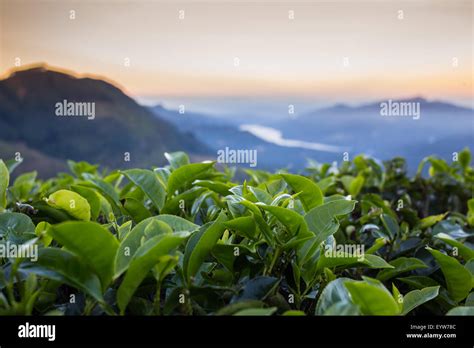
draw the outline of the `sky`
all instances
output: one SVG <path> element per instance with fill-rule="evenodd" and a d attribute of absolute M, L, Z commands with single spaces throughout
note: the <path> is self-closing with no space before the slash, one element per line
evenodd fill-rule
<path fill-rule="evenodd" d="M 79 74 L 105 77 L 122 87 L 128 94 L 147 104 L 160 102 L 173 107 L 185 101 L 212 110 L 212 103 L 226 104 L 226 108 L 242 104 L 242 100 L 268 106 L 299 101 L 307 107 L 342 102 L 352 104 L 363 103 L 381 99 L 420 96 L 430 99 L 438 99 L 473 107 L 473 0 L 355 1 L 247 1 L 212 0 L 202 1 L 83 1 L 0 0 L 0 74 L 4 75 L 20 61 L 22 66 L 43 62 L 53 67 L 71 70 Z"/>

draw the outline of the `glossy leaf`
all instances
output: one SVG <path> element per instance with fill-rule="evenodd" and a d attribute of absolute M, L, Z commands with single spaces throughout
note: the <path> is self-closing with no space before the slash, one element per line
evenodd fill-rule
<path fill-rule="evenodd" d="M 50 195 L 46 201 L 48 205 L 52 206 L 54 208 L 63 210 L 73 217 L 79 220 L 88 221 L 91 219 L 91 208 L 88 201 L 83 197 L 77 193 L 72 191 L 66 190 L 59 190 Z"/>
<path fill-rule="evenodd" d="M 91 218 L 92 222 L 93 221 L 97 220 L 98 217 L 101 209 L 101 203 L 100 198 L 96 191 L 93 189 L 84 186 L 76 185 L 72 185 L 71 190 L 77 193 L 86 199 L 90 206 Z"/>
<path fill-rule="evenodd" d="M 121 275 L 128 267 L 132 259 L 136 252 L 142 244 L 142 240 L 146 238 L 148 233 L 149 237 L 161 234 L 171 234 L 173 231 L 172 227 L 163 220 L 163 216 L 156 216 L 145 219 L 138 224 L 129 232 L 126 235 L 122 240 L 119 246 L 115 257 L 114 266 L 115 278 Z"/>
<path fill-rule="evenodd" d="M 415 258 L 400 257 L 396 259 L 389 262 L 389 264 L 393 266 L 393 268 L 380 271 L 377 276 L 378 280 L 385 281 L 399 275 L 413 270 L 426 268 L 428 267 L 424 262 L 419 259 Z"/>
<path fill-rule="evenodd" d="M 165 189 L 156 175 L 153 171 L 142 169 L 131 169 L 123 171 L 123 174 L 131 181 L 141 189 L 153 203 L 158 210 L 161 210 L 164 206 L 166 194 Z"/>
<path fill-rule="evenodd" d="M 214 222 L 201 227 L 198 232 L 194 233 L 189 240 L 186 246 L 183 263 L 184 273 L 187 280 L 189 282 L 191 278 L 196 274 L 207 255 L 209 255 L 212 249 L 216 244 L 219 239 L 226 228 L 224 222 L 228 220 L 225 213 L 221 213 Z"/>
<path fill-rule="evenodd" d="M 348 282 L 344 284 L 349 291 L 353 302 L 360 307 L 361 312 L 366 315 L 396 315 L 400 314 L 399 306 L 388 290 L 380 283 L 365 280 L 361 281 Z"/>
<path fill-rule="evenodd" d="M 458 306 L 460 307 L 456 307 L 448 311 L 447 316 L 474 316 L 474 307 L 468 307 Z"/>
<path fill-rule="evenodd" d="M 234 230 L 238 233 L 244 237 L 252 239 L 256 236 L 256 228 L 257 228 L 255 220 L 252 216 L 242 216 L 228 221 L 223 224 L 228 228 Z"/>
<path fill-rule="evenodd" d="M 453 300 L 458 301 L 458 302 L 466 298 L 472 288 L 472 278 L 471 273 L 458 262 L 455 258 L 445 255 L 438 251 L 427 247 L 428 250 L 434 257 L 441 267 L 447 286 L 448 291 Z"/>
<path fill-rule="evenodd" d="M 260 208 L 267 211 L 273 215 L 285 226 L 292 236 L 298 235 L 305 236 L 312 236 L 308 229 L 305 219 L 301 215 L 296 212 L 292 210 L 276 206 L 259 205 Z"/>
<path fill-rule="evenodd" d="M 100 281 L 97 275 L 85 264 L 81 258 L 68 251 L 56 248 L 45 248 L 38 251 L 38 260 L 22 266 L 28 271 L 44 277 L 50 279 L 65 283 L 84 292 L 100 302 L 103 301 L 101 285 Z"/>
<path fill-rule="evenodd" d="M 440 215 L 435 215 L 429 216 L 420 220 L 419 225 L 419 226 L 421 229 L 425 229 L 434 225 L 440 221 L 443 220 L 446 215 L 447 214 L 438 214 Z"/>
<path fill-rule="evenodd" d="M 405 315 L 417 307 L 437 297 L 439 292 L 439 286 L 435 286 L 433 287 L 429 287 L 419 290 L 414 290 L 405 295 L 403 299 L 403 307 L 402 314 Z"/>
<path fill-rule="evenodd" d="M 277 311 L 277 307 L 271 307 L 269 308 L 250 308 L 241 310 L 232 315 L 236 316 L 269 316 L 273 314 Z"/>
<path fill-rule="evenodd" d="M 217 193 L 223 196 L 226 196 L 232 193 L 229 190 L 232 186 L 228 184 L 216 181 L 206 180 L 195 180 L 194 185 L 201 187 L 208 188 L 208 189 Z"/>
<path fill-rule="evenodd" d="M 363 176 L 361 175 L 356 176 L 358 177 L 348 176 L 342 176 L 341 180 L 346 190 L 352 197 L 356 197 L 358 195 L 362 188 L 364 184 L 365 180 Z"/>
<path fill-rule="evenodd" d="M 294 191 L 296 193 L 300 193 L 298 197 L 301 201 L 306 211 L 308 211 L 316 207 L 320 206 L 323 202 L 323 194 L 321 190 L 316 183 L 309 179 L 305 177 L 299 175 L 289 174 L 280 174 L 283 178 Z"/>
<path fill-rule="evenodd" d="M 188 186 L 194 181 L 201 178 L 201 176 L 210 170 L 214 165 L 213 161 L 209 163 L 195 163 L 182 166 L 172 171 L 170 176 L 168 180 L 168 186 L 167 190 L 169 195 L 173 195 L 176 191 Z"/>
<path fill-rule="evenodd" d="M 187 236 L 186 234 L 182 235 L 178 234 L 162 234 L 154 237 L 149 240 L 138 249 L 134 255 L 131 261 L 124 279 L 119 288 L 117 294 L 117 302 L 122 314 L 124 312 L 133 294 L 151 269 L 158 263 L 163 256 L 167 256 L 170 251 L 178 246 Z"/>
<path fill-rule="evenodd" d="M 136 223 L 138 223 L 147 218 L 151 217 L 151 214 L 149 210 L 139 201 L 135 199 L 130 197 L 125 200 L 124 207 L 125 209 L 130 215 Z"/>
<path fill-rule="evenodd" d="M 459 242 L 450 236 L 444 233 L 439 233 L 435 235 L 435 238 L 437 238 L 443 241 L 447 244 L 452 246 L 453 247 L 457 248 L 458 253 L 467 261 L 474 258 L 474 249 L 472 249 L 460 242 Z"/>
<path fill-rule="evenodd" d="M 4 213 L 0 213 L 0 238 L 4 239 L 13 243 L 20 244 L 24 243 L 28 240 L 36 237 L 35 232 L 35 226 L 29 217 L 25 214 L 17 213 L 6 212 Z"/>
<path fill-rule="evenodd" d="M 316 244 L 318 244 L 337 231 L 339 227 L 339 223 L 336 217 L 346 215 L 352 212 L 355 207 L 356 202 L 351 200 L 338 199 L 319 206 L 312 209 L 306 214 L 304 218 L 307 224 L 309 230 L 315 233 L 317 240 Z"/>
<path fill-rule="evenodd" d="M 326 267 L 328 268 L 339 267 L 345 266 L 345 268 L 354 267 L 358 266 L 358 265 L 376 269 L 383 268 L 391 269 L 394 267 L 388 263 L 383 259 L 379 256 L 361 253 L 358 256 L 357 253 L 348 253 L 344 252 L 332 251 L 327 249 L 323 250 L 318 261 L 317 269 L 321 270 Z"/>
<path fill-rule="evenodd" d="M 165 157 L 168 161 L 172 169 L 176 169 L 185 165 L 187 165 L 190 163 L 189 156 L 185 153 L 181 151 L 176 152 L 168 153 L 166 151 L 164 154 Z"/>
<path fill-rule="evenodd" d="M 114 236 L 100 225 L 92 222 L 73 222 L 71 221 L 52 226 L 49 231 L 53 238 L 70 251 L 79 256 L 83 262 L 96 272 L 100 279 L 104 290 L 110 283 L 113 277 L 114 264 L 114 260 L 119 244 Z"/>
<path fill-rule="evenodd" d="M 318 300 L 315 311 L 315 315 L 324 315 L 330 307 L 338 303 L 351 303 L 351 298 L 348 290 L 345 286 L 345 283 L 349 282 L 353 282 L 353 280 L 348 278 L 337 278 L 326 285 L 326 286 L 321 293 Z"/>

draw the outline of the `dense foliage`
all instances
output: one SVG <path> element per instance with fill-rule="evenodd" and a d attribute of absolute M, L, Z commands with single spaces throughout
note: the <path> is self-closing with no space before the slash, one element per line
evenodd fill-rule
<path fill-rule="evenodd" d="M 456 155 L 451 165 L 436 157 L 425 158 L 414 177 L 408 176 L 404 159 L 398 158 L 382 163 L 362 155 L 338 165 L 312 163 L 303 175 L 246 170 L 247 181 L 234 183 L 235 168 L 215 168 L 215 163 L 190 163 L 187 155 L 180 152 L 165 155 L 170 164 L 162 168 L 101 172 L 98 167 L 84 162 L 68 162 L 72 174 L 63 173 L 46 181 L 38 180 L 34 171 L 10 180 L 10 174 L 19 163 L 12 161 L 0 162 L 0 252 L 21 244 L 20 250 L 37 250 L 37 258 L 0 255 L 0 315 L 120 315 L 355 315 L 474 314 L 474 198 L 474 172 L 469 151 L 465 149 Z"/>

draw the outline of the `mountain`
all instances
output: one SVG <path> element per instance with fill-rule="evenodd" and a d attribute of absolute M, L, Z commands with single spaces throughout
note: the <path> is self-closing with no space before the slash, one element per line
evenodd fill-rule
<path fill-rule="evenodd" d="M 244 128 L 252 128 L 270 136 L 260 137 L 242 130 L 241 125 L 238 120 L 185 111 L 184 115 L 157 105 L 151 109 L 171 122 L 182 131 L 192 131 L 198 139 L 217 151 L 227 146 L 236 149 L 258 149 L 258 167 L 274 169 L 285 167 L 295 170 L 300 170 L 306 165 L 308 157 L 320 162 L 341 161 L 345 150 L 352 156 L 361 152 L 384 160 L 399 156 L 406 157 L 411 172 L 415 170 L 418 163 L 424 156 L 435 154 L 451 161 L 452 153 L 468 146 L 472 148 L 474 144 L 474 123 L 473 110 L 438 101 L 429 101 L 419 97 L 415 98 L 391 101 L 397 103 L 413 103 L 419 106 L 419 118 L 415 115 L 401 117 L 381 116 L 381 105 L 384 101 L 357 106 L 350 106 L 343 104 L 337 104 L 331 107 L 317 110 L 284 121 L 255 118 L 252 122 L 258 125 Z M 339 148 L 333 151 L 314 151 L 318 148 Z"/>
<path fill-rule="evenodd" d="M 433 154 L 440 154 L 440 144 L 446 145 L 444 153 L 451 153 L 459 150 L 466 146 L 474 147 L 474 110 L 439 101 L 429 101 L 418 97 L 409 99 L 395 100 L 391 103 L 416 103 L 419 107 L 419 118 L 414 114 L 410 116 L 382 116 L 381 111 L 381 103 L 387 102 L 387 100 L 354 107 L 341 104 L 331 107 L 310 112 L 293 119 L 275 123 L 271 126 L 282 132 L 284 137 L 293 138 L 313 142 L 322 142 L 326 144 L 342 146 L 350 149 L 350 153 L 365 153 L 383 159 L 399 156 L 407 157 L 412 167 L 423 157 Z"/>
<path fill-rule="evenodd" d="M 161 105 L 151 106 L 150 109 L 154 114 L 178 127 L 180 130 L 192 132 L 196 127 L 219 126 L 239 126 L 240 122 L 230 117 L 225 118 L 217 116 L 213 116 L 202 113 L 194 112 L 186 110 L 183 114 L 175 110 L 171 110 L 166 108 Z"/>
<path fill-rule="evenodd" d="M 240 122 L 232 118 L 212 116 L 201 113 L 187 111 L 181 115 L 178 111 L 167 109 L 160 105 L 149 108 L 158 116 L 162 117 L 174 124 L 179 129 L 184 132 L 188 132 L 192 131 L 198 140 L 205 143 L 209 147 L 213 149 L 215 154 L 218 150 L 225 150 L 226 147 L 236 150 L 257 150 L 258 164 L 258 169 L 264 169 L 273 170 L 282 168 L 286 168 L 294 170 L 302 170 L 308 163 L 308 159 L 316 159 L 320 161 L 329 161 L 337 160 L 334 153 L 330 153 L 295 147 L 282 146 L 263 140 L 247 131 L 240 129 Z M 242 167 L 250 167 L 243 163 Z"/>
<path fill-rule="evenodd" d="M 163 152 L 182 150 L 199 157 L 207 156 L 211 153 L 209 148 L 195 138 L 192 134 L 180 132 L 175 126 L 141 106 L 115 86 L 102 80 L 90 78 L 79 78 L 62 72 L 51 70 L 43 66 L 17 71 L 0 81 L 0 143 L 0 158 L 12 158 L 16 148 L 42 155 L 43 161 L 47 158 L 56 163 L 70 159 L 78 161 L 83 160 L 114 168 L 122 168 L 165 164 Z M 47 176 L 54 174 L 55 166 L 51 168 L 45 163 L 39 167 L 40 174 Z M 63 111 L 63 115 L 70 111 L 75 115 L 79 112 L 86 116 L 58 116 L 58 111 Z M 74 103 L 89 103 L 86 108 L 67 109 L 72 105 L 82 105 Z M 36 156 L 27 156 L 22 154 L 25 163 Z M 126 152 L 130 153 L 130 162 L 124 160 Z M 86 115 L 86 110 L 95 112 L 94 117 Z M 60 110 L 60 104 L 66 104 L 67 108 Z"/>

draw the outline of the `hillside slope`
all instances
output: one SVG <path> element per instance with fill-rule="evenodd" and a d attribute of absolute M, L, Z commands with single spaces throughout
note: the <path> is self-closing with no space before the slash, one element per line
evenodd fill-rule
<path fill-rule="evenodd" d="M 5 79 L 0 81 L 0 141 L 11 144 L 20 143 L 51 158 L 62 159 L 84 160 L 115 168 L 157 165 L 164 164 L 163 152 L 181 150 L 188 151 L 193 155 L 205 156 L 210 153 L 208 148 L 197 140 L 190 134 L 181 133 L 170 123 L 154 115 L 146 108 L 141 106 L 115 86 L 102 80 L 87 78 L 79 78 L 60 72 L 50 70 L 44 67 L 34 68 L 15 72 Z M 56 112 L 56 104 L 65 101 L 74 103 L 79 102 L 95 103 L 95 116 L 92 120 L 85 117 L 57 117 Z M 130 162 L 124 162 L 124 152 L 130 152 Z"/>

